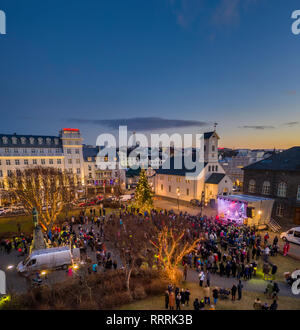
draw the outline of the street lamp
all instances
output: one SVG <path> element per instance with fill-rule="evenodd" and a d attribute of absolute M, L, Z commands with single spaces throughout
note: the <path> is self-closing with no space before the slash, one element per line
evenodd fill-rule
<path fill-rule="evenodd" d="M 178 208 L 178 212 L 179 210 L 179 201 L 180 193 L 178 188 L 177 190 L 177 198 Z"/>

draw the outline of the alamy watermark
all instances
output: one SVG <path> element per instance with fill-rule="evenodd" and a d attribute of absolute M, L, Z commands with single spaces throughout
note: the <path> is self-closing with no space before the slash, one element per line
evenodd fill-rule
<path fill-rule="evenodd" d="M 292 273 L 291 277 L 295 280 L 292 285 L 292 292 L 295 296 L 296 295 L 300 294 L 300 270 L 296 270 Z"/>
<path fill-rule="evenodd" d="M 204 166 L 204 134 L 180 134 L 176 133 L 169 136 L 167 133 L 159 134 L 150 133 L 150 140 L 149 142 L 147 136 L 141 133 L 135 134 L 135 133 L 128 137 L 127 126 L 120 126 L 118 134 L 118 148 L 117 145 L 117 140 L 116 136 L 110 133 L 100 134 L 97 139 L 96 144 L 100 149 L 96 159 L 96 164 L 99 169 L 104 170 L 108 169 L 112 170 L 119 169 L 133 169 L 144 168 L 161 169 L 165 170 L 168 169 L 181 170 L 185 174 L 186 180 L 197 180 L 202 173 Z"/>
<path fill-rule="evenodd" d="M 4 11 L 0 10 L 0 35 L 2 34 L 6 34 L 6 15 Z"/>
<path fill-rule="evenodd" d="M 0 295 L 6 295 L 6 275 L 4 271 L 0 270 Z"/>
<path fill-rule="evenodd" d="M 292 14 L 291 18 L 294 20 L 295 20 L 292 25 L 291 30 L 292 28 L 292 33 L 295 35 L 299 35 L 300 33 L 300 10 L 295 10 Z"/>

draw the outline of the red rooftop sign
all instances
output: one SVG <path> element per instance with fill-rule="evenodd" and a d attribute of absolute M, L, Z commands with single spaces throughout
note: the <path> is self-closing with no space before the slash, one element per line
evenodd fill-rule
<path fill-rule="evenodd" d="M 75 132 L 79 132 L 79 129 L 69 128 L 63 128 L 63 131 L 68 131 Z"/>

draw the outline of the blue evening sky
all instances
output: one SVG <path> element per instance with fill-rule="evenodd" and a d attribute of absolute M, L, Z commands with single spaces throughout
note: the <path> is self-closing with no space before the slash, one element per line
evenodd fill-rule
<path fill-rule="evenodd" d="M 105 126 L 100 120 L 113 120 L 156 117 L 151 120 L 145 119 L 145 127 L 134 127 L 134 120 L 130 120 L 131 128 L 148 132 L 160 127 L 158 123 L 164 123 L 163 119 L 175 119 L 165 124 L 168 131 L 193 132 L 209 130 L 217 121 L 221 147 L 289 147 L 300 144 L 300 35 L 293 35 L 291 31 L 293 10 L 300 9 L 300 0 L 84 0 L 0 0 L 0 10 L 5 11 L 7 20 L 7 35 L 0 35 L 0 104 L 1 114 L 0 133 L 56 134 L 61 127 L 75 127 L 81 129 L 87 143 L 95 144 L 98 133 L 111 131 L 113 127 Z M 191 125 L 191 121 L 203 122 L 199 127 Z M 187 128 L 183 127 L 182 119 L 188 121 Z"/>

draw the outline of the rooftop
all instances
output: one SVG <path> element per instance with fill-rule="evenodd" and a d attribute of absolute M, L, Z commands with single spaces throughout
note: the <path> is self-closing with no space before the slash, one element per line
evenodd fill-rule
<path fill-rule="evenodd" d="M 243 168 L 243 170 L 260 170 L 283 171 L 300 171 L 300 146 L 294 147 L 280 153 L 276 153 L 269 157 L 260 161 L 249 165 Z"/>

